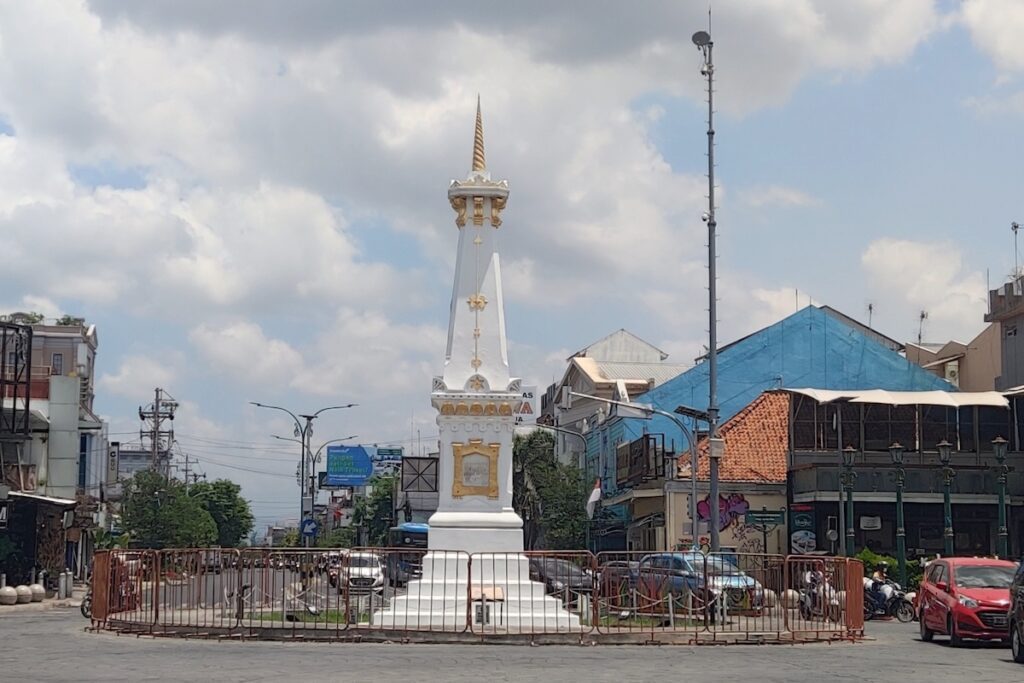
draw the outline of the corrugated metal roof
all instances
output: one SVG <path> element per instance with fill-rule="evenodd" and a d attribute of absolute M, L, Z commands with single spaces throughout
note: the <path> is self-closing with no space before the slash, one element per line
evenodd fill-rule
<path fill-rule="evenodd" d="M 656 363 L 636 363 L 624 362 L 596 361 L 595 364 L 600 374 L 608 380 L 630 380 L 643 381 L 654 380 L 654 385 L 657 386 L 677 376 L 688 369 L 688 366 L 678 364 Z"/>

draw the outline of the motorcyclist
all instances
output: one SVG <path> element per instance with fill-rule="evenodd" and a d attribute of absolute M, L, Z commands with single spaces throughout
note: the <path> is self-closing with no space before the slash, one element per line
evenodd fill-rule
<path fill-rule="evenodd" d="M 895 592 L 895 590 L 889 581 L 888 575 L 889 565 L 886 561 L 881 561 L 876 564 L 875 571 L 872 576 L 872 596 L 876 603 L 880 607 L 885 605 Z"/>

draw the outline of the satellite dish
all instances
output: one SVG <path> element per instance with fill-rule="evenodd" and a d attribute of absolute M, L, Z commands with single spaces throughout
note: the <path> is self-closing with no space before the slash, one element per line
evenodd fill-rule
<path fill-rule="evenodd" d="M 699 31 L 694 33 L 692 37 L 692 41 L 696 46 L 701 47 L 708 46 L 711 42 L 711 37 L 709 33 L 705 31 Z"/>

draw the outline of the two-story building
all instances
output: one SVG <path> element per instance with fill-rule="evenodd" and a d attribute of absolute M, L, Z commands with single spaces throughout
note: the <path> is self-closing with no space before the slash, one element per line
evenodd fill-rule
<path fill-rule="evenodd" d="M 878 553 L 895 554 L 897 476 L 889 448 L 896 443 L 903 447 L 905 533 L 909 557 L 940 554 L 944 547 L 944 479 L 937 446 L 944 441 L 952 445 L 951 466 L 956 475 L 950 481 L 955 553 L 986 556 L 997 551 L 999 475 L 992 445 L 997 436 L 1008 440 L 1007 475 L 1010 555 L 1017 558 L 1024 549 L 1024 455 L 1021 440 L 1024 394 L 1005 395 L 995 392 L 906 392 L 792 389 L 788 443 L 791 552 L 840 551 L 846 528 L 853 527 L 857 552 L 866 547 Z M 844 510 L 839 504 L 841 495 L 842 449 L 854 448 L 853 525 L 843 520 Z"/>

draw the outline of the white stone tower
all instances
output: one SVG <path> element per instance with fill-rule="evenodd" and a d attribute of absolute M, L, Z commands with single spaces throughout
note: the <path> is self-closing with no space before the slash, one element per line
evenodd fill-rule
<path fill-rule="evenodd" d="M 438 413 L 440 450 L 438 468 L 439 507 L 429 520 L 428 552 L 423 560 L 421 577 L 392 599 L 390 605 L 374 614 L 374 623 L 384 628 L 464 630 L 469 616 L 473 626 L 506 631 L 570 631 L 582 628 L 579 615 L 566 609 L 561 601 L 547 594 L 544 584 L 531 581 L 529 560 L 523 553 L 522 521 L 512 508 L 514 412 L 522 402 L 520 380 L 510 376 L 497 239 L 508 194 L 507 181 L 492 181 L 486 169 L 481 112 L 478 99 L 472 170 L 465 180 L 451 182 L 448 192 L 459 234 L 444 374 L 434 379 L 431 400 Z"/>
<path fill-rule="evenodd" d="M 522 521 L 512 508 L 512 442 L 515 411 L 521 402 L 520 381 L 510 376 L 507 349 L 498 242 L 501 214 L 508 197 L 508 181 L 492 181 L 486 169 L 481 111 L 478 99 L 472 169 L 465 181 L 452 180 L 448 192 L 459 234 L 444 373 L 434 379 L 431 401 L 438 413 L 440 447 L 438 511 L 430 518 L 429 548 L 451 550 L 503 552 L 523 551 Z"/>

